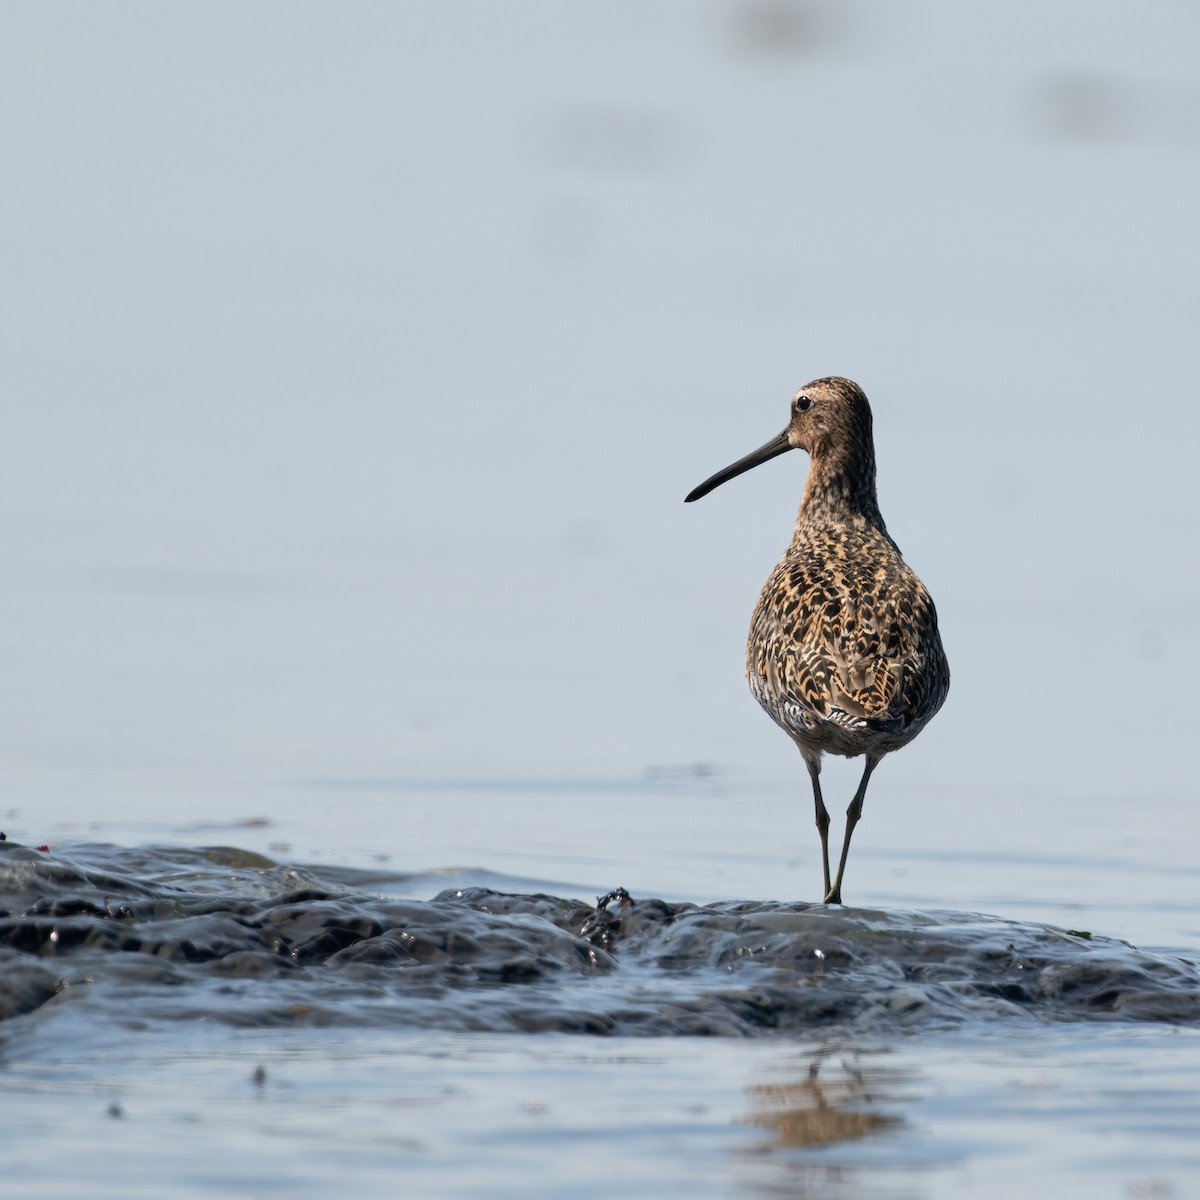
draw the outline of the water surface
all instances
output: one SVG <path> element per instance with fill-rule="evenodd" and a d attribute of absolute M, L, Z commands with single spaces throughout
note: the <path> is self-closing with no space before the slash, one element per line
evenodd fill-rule
<path fill-rule="evenodd" d="M 1091 4 L 685 2 L 653 6 L 377 5 L 212 11 L 14 10 L 0 45 L 5 400 L 0 456 L 0 826 L 9 836 L 0 1048 L 7 1187 L 24 1196 L 395 1195 L 680 1195 L 991 1196 L 997 1194 L 1190 1195 L 1198 1190 L 1194 960 L 1200 945 L 1191 733 L 1200 627 L 1194 400 L 1200 170 L 1194 11 Z M 802 763 L 744 691 L 741 645 L 756 592 L 788 540 L 805 464 L 793 454 L 688 507 L 686 491 L 781 428 L 795 386 L 829 372 L 858 378 L 874 403 L 881 505 L 892 533 L 937 600 L 955 682 L 938 720 L 876 773 L 848 868 L 844 913 L 814 907 L 819 854 Z M 580 936 L 594 898 L 623 885 L 636 903 L 612 945 Z M 857 764 L 830 763 L 824 781 L 835 814 L 855 790 Z"/>

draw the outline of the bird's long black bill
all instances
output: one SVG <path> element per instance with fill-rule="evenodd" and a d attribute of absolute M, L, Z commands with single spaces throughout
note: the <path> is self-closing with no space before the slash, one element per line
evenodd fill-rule
<path fill-rule="evenodd" d="M 770 441 L 712 476 L 690 492 L 685 498 L 685 502 L 692 502 L 702 497 L 729 480 L 792 449 L 785 430 Z"/>

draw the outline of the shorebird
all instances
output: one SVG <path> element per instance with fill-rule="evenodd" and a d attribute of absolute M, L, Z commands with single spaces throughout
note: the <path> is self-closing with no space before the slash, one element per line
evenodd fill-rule
<path fill-rule="evenodd" d="M 685 498 L 694 502 L 727 481 L 790 450 L 804 449 L 811 458 L 792 541 L 767 581 L 753 613 L 747 647 L 747 677 L 751 691 L 765 711 L 796 742 L 810 775 L 822 853 L 825 903 L 839 903 L 851 836 L 860 818 L 867 785 L 881 758 L 911 742 L 942 706 L 949 688 L 949 669 L 940 638 L 934 602 L 887 531 L 877 500 L 871 409 L 860 386 L 842 377 L 827 377 L 806 384 L 793 396 L 789 425 L 771 441 L 710 477 Z M 865 770 L 849 807 L 837 876 L 831 880 L 828 844 L 829 817 L 820 788 L 821 758 L 825 752 L 847 757 L 865 756 Z"/>

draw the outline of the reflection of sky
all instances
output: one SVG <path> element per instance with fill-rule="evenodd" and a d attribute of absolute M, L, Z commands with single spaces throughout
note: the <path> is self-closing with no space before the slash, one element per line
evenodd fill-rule
<path fill-rule="evenodd" d="M 1200 84 L 1194 78 L 1195 13 L 1110 6 L 790 5 L 372 7 L 271 9 L 74 10 L 68 23 L 34 7 L 11 13 L 0 53 L 5 409 L 0 455 L 4 577 L 0 610 L 0 759 L 12 785 L 151 769 L 182 777 L 625 776 L 661 764 L 702 763 L 802 783 L 795 755 L 743 691 L 741 641 L 757 590 L 787 540 L 805 464 L 793 455 L 685 509 L 684 492 L 782 427 L 792 389 L 826 372 L 859 378 L 875 403 L 882 507 L 895 536 L 938 600 L 956 683 L 947 708 L 918 744 L 886 767 L 898 787 L 990 788 L 1182 797 L 1187 785 L 1174 736 L 1197 711 L 1189 684 L 1197 652 L 1193 393 Z"/>

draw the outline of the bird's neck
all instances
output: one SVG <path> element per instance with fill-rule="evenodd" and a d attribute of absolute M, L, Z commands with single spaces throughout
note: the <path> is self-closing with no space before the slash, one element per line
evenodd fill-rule
<path fill-rule="evenodd" d="M 804 527 L 866 523 L 887 536 L 886 527 L 877 502 L 875 478 L 875 464 L 873 451 L 859 447 L 856 454 L 840 454 L 834 451 L 813 456 L 800 505 L 797 524 L 797 534 Z"/>

